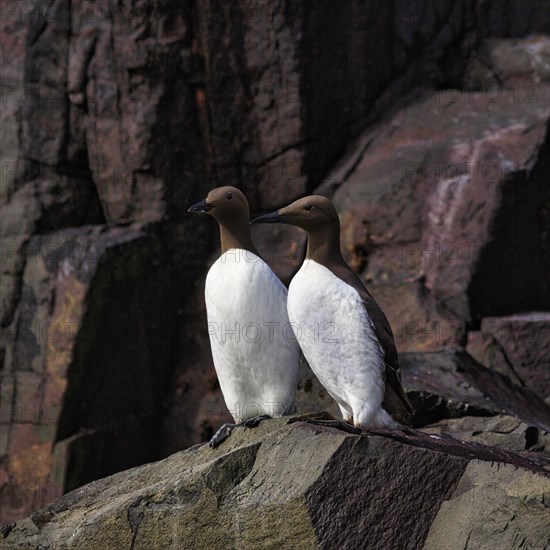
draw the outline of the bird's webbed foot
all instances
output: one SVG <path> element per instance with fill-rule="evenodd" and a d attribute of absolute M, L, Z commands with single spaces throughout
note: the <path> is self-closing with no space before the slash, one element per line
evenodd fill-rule
<path fill-rule="evenodd" d="M 209 441 L 209 445 L 211 448 L 215 448 L 231 435 L 232 431 L 238 426 L 238 424 L 226 423 L 219 428 Z"/>
<path fill-rule="evenodd" d="M 319 413 L 313 413 L 296 416 L 288 420 L 288 423 L 305 422 L 310 424 L 336 428 L 351 434 L 360 434 L 362 430 L 343 420 L 337 419 L 328 412 L 323 411 Z"/>
<path fill-rule="evenodd" d="M 346 432 L 352 434 L 357 435 L 362 433 L 362 430 L 349 423 L 344 420 L 333 419 L 335 420 L 327 420 L 309 421 L 305 421 L 314 424 L 335 428 Z"/>
<path fill-rule="evenodd" d="M 221 444 L 224 440 L 228 438 L 237 427 L 252 428 L 257 427 L 262 420 L 270 419 L 272 417 L 268 415 L 260 415 L 248 419 L 236 424 L 230 423 L 226 423 L 221 426 L 212 437 L 209 442 L 210 448 L 215 448 Z"/>
<path fill-rule="evenodd" d="M 250 428 L 257 427 L 263 419 L 264 420 L 273 418 L 269 415 L 259 415 L 254 417 L 253 417 L 243 421 L 242 423 L 240 424 L 246 428 Z"/>
<path fill-rule="evenodd" d="M 287 422 L 289 424 L 299 422 L 312 422 L 326 420 L 337 420 L 334 416 L 326 411 L 318 411 L 320 412 L 307 413 L 299 415 L 292 416 Z"/>

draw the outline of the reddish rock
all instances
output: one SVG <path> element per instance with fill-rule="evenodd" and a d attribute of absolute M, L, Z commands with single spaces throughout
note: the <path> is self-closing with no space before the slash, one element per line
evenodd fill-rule
<path fill-rule="evenodd" d="M 491 337 L 485 334 L 481 331 L 472 331 L 467 333 L 467 344 L 466 348 L 468 352 L 473 357 L 479 362 L 492 368 L 505 375 L 517 385 L 524 385 L 507 360 L 500 345 L 491 345 Z"/>
<path fill-rule="evenodd" d="M 343 184 L 338 187 L 334 199 L 342 217 L 342 246 L 347 259 L 362 275 L 381 302 L 398 337 L 400 350 L 433 349 L 450 342 L 458 343 L 464 335 L 466 322 L 477 317 L 486 305 L 483 301 L 488 279 L 496 276 L 489 259 L 499 250 L 502 266 L 510 271 L 502 280 L 508 293 L 506 308 L 530 307 L 535 299 L 533 289 L 542 284 L 541 303 L 550 303 L 550 288 L 542 282 L 542 274 L 549 271 L 548 259 L 542 253 L 546 237 L 533 226 L 522 230 L 533 251 L 519 261 L 501 256 L 504 245 L 520 245 L 506 238 L 499 228 L 515 216 L 507 205 L 516 199 L 525 217 L 536 219 L 549 192 L 545 177 L 549 175 L 544 144 L 550 117 L 547 106 L 550 97 L 547 88 L 539 88 L 540 102 L 518 103 L 513 92 L 503 91 L 497 102 L 482 93 L 440 92 L 412 104 L 383 125 Z M 441 334 L 427 343 L 422 328 Z M 524 200 L 525 178 L 531 183 L 530 199 Z M 404 326 L 410 327 L 408 340 L 400 336 Z M 490 304 L 497 299 L 489 291 Z M 538 268 L 532 269 L 531 256 Z"/>
<path fill-rule="evenodd" d="M 486 41 L 480 55 L 472 58 L 466 72 L 466 83 L 471 87 L 480 87 L 495 95 L 501 88 L 514 89 L 518 101 L 536 101 L 538 85 L 543 82 L 550 82 L 550 70 L 548 62 L 550 55 L 550 40 L 548 36 L 535 34 L 526 38 L 516 39 L 491 38 Z"/>
<path fill-rule="evenodd" d="M 490 317 L 482 320 L 480 332 L 470 339 L 469 348 L 474 357 L 481 363 L 509 376 L 518 383 L 530 389 L 547 401 L 550 397 L 550 313 L 542 312 L 538 313 L 517 314 L 505 317 Z"/>
<path fill-rule="evenodd" d="M 160 422 L 161 404 L 165 394 L 173 343 L 173 292 L 170 268 L 158 239 L 134 229 L 89 226 L 76 229 L 69 229 L 33 238 L 28 245 L 22 295 L 12 323 L 4 332 L 8 368 L 1 372 L 2 402 L 1 419 L 3 443 L 0 488 L 2 495 L 1 522 L 6 523 L 52 501 L 64 492 L 98 476 L 160 457 L 157 426 Z M 75 457 L 84 465 L 84 456 L 87 463 L 83 469 L 74 469 Z"/>
<path fill-rule="evenodd" d="M 367 285 L 375 298 L 386 314 L 392 327 L 395 341 L 400 352 L 436 350 L 446 345 L 453 344 L 460 344 L 464 335 L 464 323 L 442 308 L 438 307 L 437 301 L 427 292 L 420 281 L 408 282 L 407 280 L 404 284 L 392 286 L 388 285 Z"/>

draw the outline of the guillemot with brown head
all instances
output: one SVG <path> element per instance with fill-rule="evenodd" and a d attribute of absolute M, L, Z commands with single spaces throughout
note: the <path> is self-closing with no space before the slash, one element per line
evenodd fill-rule
<path fill-rule="evenodd" d="M 210 440 L 210 446 L 214 447 L 224 440 L 238 424 L 249 427 L 257 425 L 261 419 L 294 413 L 299 364 L 299 347 L 290 329 L 287 311 L 287 289 L 259 255 L 251 239 L 249 221 L 250 217 L 248 201 L 242 192 L 234 187 L 226 186 L 211 190 L 206 199 L 190 207 L 188 211 L 205 213 L 213 217 L 219 223 L 221 252 L 220 256 L 210 269 L 206 277 L 205 296 L 210 341 L 214 364 L 225 402 L 236 423 L 223 425 Z"/>
<path fill-rule="evenodd" d="M 287 303 L 289 318 L 305 357 L 314 373 L 331 396 L 337 401 L 344 420 L 360 429 L 407 429 L 411 424 L 412 407 L 401 384 L 398 357 L 391 328 L 382 310 L 359 278 L 343 259 L 340 247 L 340 223 L 336 209 L 328 198 L 316 195 L 303 198 L 282 209 L 255 219 L 250 223 L 284 223 L 294 225 L 306 231 L 308 236 L 306 259 L 290 284 Z"/>

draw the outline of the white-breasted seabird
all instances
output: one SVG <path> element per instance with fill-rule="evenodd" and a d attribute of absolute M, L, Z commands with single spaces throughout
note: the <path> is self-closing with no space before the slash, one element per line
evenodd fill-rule
<path fill-rule="evenodd" d="M 258 253 L 251 239 L 249 222 L 250 218 L 248 201 L 242 192 L 235 187 L 225 186 L 211 190 L 206 199 L 190 207 L 188 211 L 206 213 L 215 218 L 220 227 L 221 255 L 208 271 L 205 287 L 205 297 L 213 361 L 225 402 L 236 423 L 223 425 L 210 440 L 210 446 L 215 447 L 228 436 L 237 424 L 255 427 L 262 418 L 283 416 L 295 412 L 295 397 L 298 379 L 300 349 L 289 326 L 287 310 L 287 289 Z"/>
<path fill-rule="evenodd" d="M 306 259 L 290 284 L 287 304 L 289 317 L 305 357 L 316 377 L 338 404 L 344 420 L 360 429 L 407 429 L 411 424 L 412 407 L 401 384 L 398 357 L 391 328 L 382 310 L 359 278 L 343 259 L 340 247 L 340 223 L 336 209 L 328 197 L 310 196 L 298 200 L 286 207 L 255 219 L 252 223 L 284 223 L 294 225 L 306 231 L 308 236 Z"/>

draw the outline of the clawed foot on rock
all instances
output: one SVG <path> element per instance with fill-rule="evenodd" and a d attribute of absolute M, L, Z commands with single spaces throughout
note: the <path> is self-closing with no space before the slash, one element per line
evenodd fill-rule
<path fill-rule="evenodd" d="M 268 415 L 260 415 L 248 419 L 238 424 L 226 423 L 221 426 L 212 437 L 209 442 L 209 446 L 212 448 L 215 448 L 220 445 L 223 441 L 229 437 L 234 429 L 238 427 L 251 428 L 257 427 L 262 420 L 270 419 L 271 417 Z"/>
<path fill-rule="evenodd" d="M 260 423 L 262 420 L 271 419 L 271 416 L 267 415 L 260 415 L 248 419 L 242 422 L 241 425 L 242 425 L 246 428 L 250 428 L 257 427 Z"/>
<path fill-rule="evenodd" d="M 299 415 L 289 419 L 288 423 L 302 422 L 306 422 L 306 423 L 339 429 L 348 433 L 355 434 L 361 434 L 362 430 L 346 422 L 345 420 L 337 419 L 328 412 L 322 411 L 324 412 Z"/>
<path fill-rule="evenodd" d="M 238 424 L 226 423 L 220 427 L 212 437 L 209 442 L 209 446 L 212 448 L 216 447 L 231 435 L 232 431 L 238 426 Z"/>

